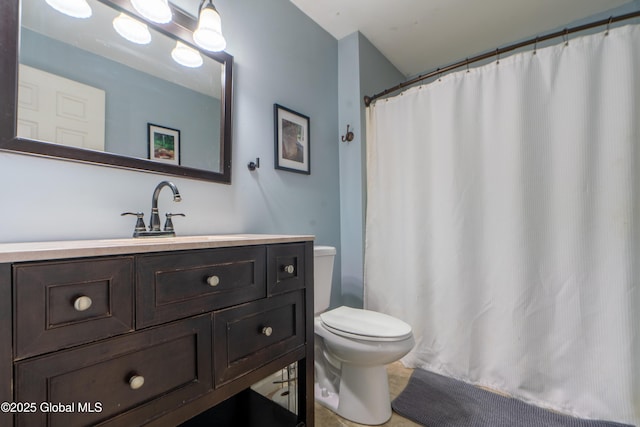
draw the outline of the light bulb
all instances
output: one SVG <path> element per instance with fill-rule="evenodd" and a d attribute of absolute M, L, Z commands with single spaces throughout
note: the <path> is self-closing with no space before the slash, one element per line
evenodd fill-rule
<path fill-rule="evenodd" d="M 211 51 L 220 51 L 224 50 L 226 46 L 226 42 L 222 34 L 221 27 L 221 19 L 219 14 L 210 2 L 200 12 L 199 20 L 197 29 L 193 32 L 193 37 L 196 44 L 206 50 Z"/>
<path fill-rule="evenodd" d="M 146 24 L 144 24 L 137 20 L 123 13 L 122 13 L 113 20 L 113 27 L 121 36 L 130 41 L 137 44 L 148 44 L 151 40 L 151 35 Z"/>
<path fill-rule="evenodd" d="M 176 46 L 171 53 L 172 58 L 179 64 L 191 68 L 197 68 L 203 65 L 203 59 L 198 51 L 190 47 L 179 41 L 177 41 Z"/>
<path fill-rule="evenodd" d="M 46 0 L 47 4 L 56 10 L 62 13 L 75 18 L 89 18 L 92 14 L 92 10 L 86 0 Z"/>
<path fill-rule="evenodd" d="M 172 13 L 167 0 L 131 0 L 131 3 L 135 10 L 145 18 L 156 23 L 167 23 L 171 21 Z"/>

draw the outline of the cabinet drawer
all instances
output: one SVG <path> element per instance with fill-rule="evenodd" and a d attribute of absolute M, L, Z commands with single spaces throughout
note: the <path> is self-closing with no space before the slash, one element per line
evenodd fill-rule
<path fill-rule="evenodd" d="M 294 290 L 304 288 L 305 286 L 305 243 L 298 244 L 285 244 L 269 246 L 267 250 L 267 278 L 268 290 L 267 292 L 269 296 Z"/>
<path fill-rule="evenodd" d="M 265 249 L 262 245 L 253 247 L 230 248 L 184 252 L 140 257 L 138 268 L 136 326 L 140 328 L 194 315 L 212 310 L 265 297 Z"/>
<path fill-rule="evenodd" d="M 304 311 L 304 291 L 298 291 L 271 298 L 253 302 L 225 310 L 214 312 L 214 340 L 217 349 L 214 355 L 215 379 L 215 387 L 219 386 L 243 375 L 281 356 L 305 343 Z"/>
<path fill-rule="evenodd" d="M 133 259 L 129 257 L 111 258 L 26 264 L 16 264 L 13 268 L 13 275 L 15 302 L 15 334 L 16 338 L 15 355 L 17 359 L 92 341 L 133 330 Z"/>
<path fill-rule="evenodd" d="M 17 426 L 56 426 L 65 427 L 93 425 L 108 418 L 134 409 L 140 414 L 133 423 L 138 425 L 149 419 L 171 410 L 211 389 L 211 317 L 205 315 L 122 337 L 17 363 L 16 368 L 16 402 L 37 402 L 39 409 L 40 402 L 50 402 L 69 406 L 67 412 L 37 412 L 17 415 Z M 133 376 L 144 379 L 142 384 L 130 383 Z"/>

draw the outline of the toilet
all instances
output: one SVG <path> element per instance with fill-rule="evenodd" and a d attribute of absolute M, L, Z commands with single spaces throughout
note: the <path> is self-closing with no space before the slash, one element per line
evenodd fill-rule
<path fill-rule="evenodd" d="M 316 401 L 344 418 L 360 424 L 377 425 L 385 423 L 391 416 L 391 408 L 387 376 L 385 365 L 396 361 L 408 353 L 414 346 L 414 339 L 410 325 L 394 317 L 373 311 L 343 306 L 326 311 L 329 305 L 333 268 L 336 248 L 328 246 L 315 246 L 314 251 L 314 290 L 315 374 L 314 387 Z"/>

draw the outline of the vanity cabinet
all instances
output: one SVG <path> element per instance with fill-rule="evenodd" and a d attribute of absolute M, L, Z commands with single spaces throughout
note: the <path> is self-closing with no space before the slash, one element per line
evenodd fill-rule
<path fill-rule="evenodd" d="M 275 298 L 268 298 L 248 304 L 214 312 L 214 339 L 222 348 L 215 358 L 215 369 L 216 373 L 215 386 L 219 387 L 239 377 L 263 364 L 304 345 L 305 340 L 304 321 L 304 292 L 292 292 Z"/>
<path fill-rule="evenodd" d="M 136 292 L 136 326 L 141 327 L 152 326 L 192 315 L 266 297 L 266 279 L 265 274 L 266 246 L 236 248 L 203 250 L 141 256 L 138 261 Z"/>
<path fill-rule="evenodd" d="M 47 414 L 48 408 L 38 408 L 33 413 L 17 414 L 17 426 L 34 426 L 67 427 L 77 425 L 93 425 L 117 415 L 137 410 L 137 418 L 154 416 L 153 409 L 145 407 L 144 403 L 152 401 L 163 410 L 170 410 L 189 400 L 204 394 L 212 388 L 211 365 L 208 361 L 212 359 L 210 319 L 206 315 L 173 323 L 166 326 L 123 336 L 69 350 L 56 352 L 40 357 L 18 362 L 15 367 L 16 402 L 33 402 L 40 406 L 41 402 L 61 403 L 66 406 Z"/>
<path fill-rule="evenodd" d="M 134 330 L 132 297 L 133 287 L 133 269 L 134 261 L 132 257 L 116 257 L 103 259 L 16 264 L 13 268 L 13 291 L 15 298 L 15 357 L 20 359 L 128 332 Z M 91 301 L 90 307 L 81 306 Z"/>
<path fill-rule="evenodd" d="M 313 244 L 310 236 L 256 236 L 239 239 L 180 244 L 180 238 L 141 247 L 136 240 L 96 251 L 88 247 L 85 256 L 68 257 L 69 251 L 53 251 L 46 256 L 23 253 L 0 265 L 0 357 L 0 401 L 14 402 L 9 412 L 0 412 L 0 425 L 29 426 L 173 426 L 177 425 L 264 426 L 313 426 Z M 298 365 L 298 414 L 292 414 L 249 389 L 252 384 L 297 361 Z M 0 260 L 9 258 L 7 245 L 0 245 Z"/>

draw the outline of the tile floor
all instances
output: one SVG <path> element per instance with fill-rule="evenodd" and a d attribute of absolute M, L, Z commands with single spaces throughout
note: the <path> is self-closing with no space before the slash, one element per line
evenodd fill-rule
<path fill-rule="evenodd" d="M 392 399 L 399 395 L 406 386 L 413 370 L 406 368 L 399 362 L 396 362 L 387 366 L 387 370 L 389 375 L 389 388 Z M 315 425 L 318 427 L 359 427 L 362 425 L 344 419 L 317 403 L 315 405 Z M 400 416 L 394 412 L 390 420 L 382 426 L 390 427 L 412 427 L 420 425 Z"/>

